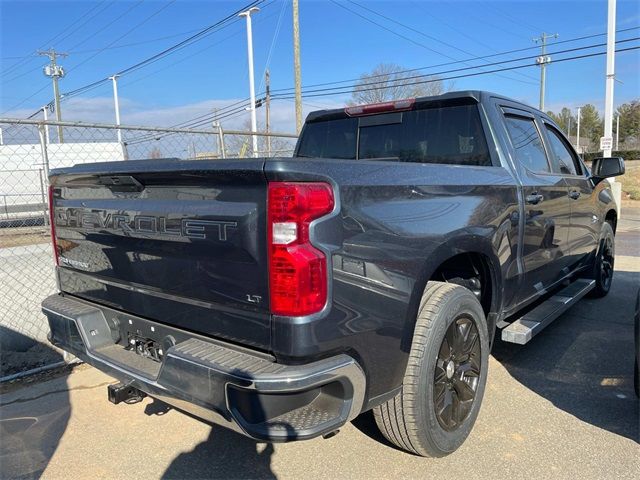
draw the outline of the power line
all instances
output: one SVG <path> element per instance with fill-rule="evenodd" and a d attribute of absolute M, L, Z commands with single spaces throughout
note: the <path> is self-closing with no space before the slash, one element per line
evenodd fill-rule
<path fill-rule="evenodd" d="M 0 76 L 0 77 L 10 73 L 21 66 L 29 62 L 29 60 L 37 58 L 35 52 L 40 49 L 46 48 L 51 43 L 55 41 L 69 29 L 99 7 L 99 6 L 103 4 L 108 0 L 101 0 L 99 3 L 93 6 L 79 18 L 70 24 L 57 34 L 46 41 L 41 45 L 32 53 L 23 57 L 23 59 L 27 61 L 18 62 L 4 70 Z M 116 0 L 112 0 L 111 2 L 98 12 L 97 12 L 80 25 L 70 32 L 70 34 L 64 37 L 60 41 L 76 31 L 99 13 L 100 13 L 112 3 Z"/>
<path fill-rule="evenodd" d="M 394 19 L 374 10 L 353 0 L 348 0 L 353 4 L 371 13 L 387 20 L 408 30 L 418 34 L 424 37 L 439 43 L 447 47 L 458 51 L 473 58 L 476 55 L 449 43 L 439 39 L 438 38 L 423 32 L 406 24 Z M 526 82 L 506 76 L 502 76 L 505 78 L 531 84 L 531 82 Z M 457 59 L 439 52 L 441 55 L 453 60 L 457 60 Z M 520 74 L 527 78 L 535 80 L 535 78 Z"/>
<path fill-rule="evenodd" d="M 224 118 L 229 118 L 245 112 L 246 100 L 224 107 L 229 109 L 225 115 L 207 113 L 173 126 L 176 127 L 195 127 L 207 124 L 213 120 L 218 120 Z M 348 88 L 352 88 L 356 85 L 338 87 L 325 89 L 310 90 L 304 93 L 304 97 L 309 97 L 326 96 L 350 93 L 350 91 L 334 91 Z M 430 75 L 418 75 L 418 76 L 406 78 L 402 80 L 423 79 L 427 80 L 411 82 L 411 84 L 428 83 L 438 80 L 429 79 Z M 602 44 L 597 44 L 591 46 L 579 47 L 556 52 L 554 54 L 566 53 L 604 45 Z M 493 63 L 488 66 L 499 65 L 516 61 L 529 60 L 536 57 L 530 57 L 530 56 Z M 522 68 L 533 66 L 533 65 L 521 65 L 498 69 L 494 71 L 510 71 Z M 291 94 L 282 93 L 278 95 L 274 95 L 273 99 L 288 100 L 293 100 Z M 478 72 L 464 75 L 459 75 L 449 78 L 463 78 L 488 73 L 490 72 Z M 473 69 L 473 67 L 467 67 L 465 68 L 455 69 L 438 73 L 454 73 Z M 584 58 L 601 54 L 597 53 L 584 56 L 570 57 L 557 61 L 563 61 L 575 59 Z M 383 87 L 378 86 L 368 89 L 363 89 L 363 91 L 377 89 L 392 88 L 394 85 Z M 623 43 L 640 39 L 640 37 L 619 41 L 619 43 Z M 244 103 L 244 105 L 237 108 L 231 108 L 237 105 Z M 618 50 L 625 51 L 628 49 Z"/>
<path fill-rule="evenodd" d="M 436 68 L 449 66 L 464 63 L 461 61 L 456 61 L 402 70 L 392 73 L 401 74 L 416 72 Z M 534 46 L 532 47 L 527 47 L 470 59 L 468 61 L 479 59 L 487 59 L 530 50 L 536 50 L 540 47 Z M 359 82 L 362 78 L 351 78 L 351 79 L 327 82 L 303 86 L 303 88 L 311 88 L 348 83 Z M 606 45 L 604 42 L 600 44 L 596 44 L 553 52 L 554 55 L 584 49 L 593 48 Z M 603 33 L 555 42 L 554 45 L 572 42 L 605 35 L 607 33 Z M 537 56 L 528 57 L 523 57 L 485 64 L 484 67 L 491 66 L 502 63 L 517 61 L 525 59 L 535 58 Z M 449 73 L 450 71 L 445 72 L 435 72 L 414 77 L 405 77 L 404 80 L 414 78 L 437 75 L 440 73 Z M 282 88 L 278 89 L 272 89 L 272 93 L 284 92 L 291 91 L 291 88 Z M 385 74 L 367 76 L 367 80 L 388 76 Z M 637 29 L 639 27 L 634 27 L 621 30 L 617 32 L 623 32 Z M 625 42 L 633 39 L 620 40 L 617 42 Z M 461 70 L 478 68 L 476 67 L 468 67 Z"/>
<path fill-rule="evenodd" d="M 241 112 L 245 112 L 247 107 L 249 106 L 249 99 L 247 98 L 218 109 L 213 112 L 208 112 L 171 126 L 168 128 L 192 128 L 208 124 L 213 121 L 216 121 Z M 133 142 L 138 143 L 155 138 L 154 134 L 135 138 L 128 142 L 130 144 Z M 164 135 L 157 138 L 162 138 Z"/>
<path fill-rule="evenodd" d="M 397 80 L 394 82 L 418 79 L 428 79 L 428 81 L 420 81 L 405 83 L 408 85 L 427 83 L 431 83 L 436 81 L 457 78 L 464 78 L 464 76 L 460 76 L 445 78 L 440 77 L 434 78 L 436 76 L 445 74 L 461 72 L 469 70 L 473 70 L 473 67 L 460 68 L 437 72 L 426 75 L 418 75 L 410 77 L 405 77 Z M 397 87 L 397 84 L 380 87 L 378 83 L 374 82 L 360 84 L 355 84 L 339 87 L 335 87 L 307 90 L 307 92 L 313 92 L 334 91 L 347 88 L 363 87 L 376 85 L 376 87 L 360 90 L 365 91 L 375 90 L 379 88 L 384 89 Z M 527 56 L 488 64 L 487 66 L 493 66 L 537 58 L 534 56 Z M 594 46 L 582 47 L 555 52 L 553 54 L 567 53 L 584 49 L 593 48 Z M 536 64 L 526 64 L 515 67 L 504 69 L 506 71 L 533 66 Z M 615 42 L 618 43 L 624 43 L 630 41 L 638 40 L 640 37 Z M 288 93 L 277 94 L 273 97 L 278 97 L 282 95 L 290 95 L 292 90 L 290 87 Z M 585 58 L 590 55 L 577 57 L 569 57 L 569 59 L 580 58 Z M 467 76 L 476 76 L 479 74 L 475 73 Z M 598 46 L 603 46 L 606 44 L 599 44 Z M 555 60 L 556 63 L 562 60 Z M 618 50 L 622 52 L 627 50 Z"/>
<path fill-rule="evenodd" d="M 104 25 L 99 29 L 91 32 L 91 35 L 88 36 L 68 49 L 66 50 L 72 51 L 76 48 L 82 45 L 88 41 L 96 37 L 97 35 L 105 30 L 117 21 L 142 4 L 146 0 L 138 0 L 138 2 L 133 4 L 123 12 Z"/>
<path fill-rule="evenodd" d="M 469 60 L 458 60 L 451 56 L 441 52 L 411 38 L 381 24 L 370 18 L 351 9 L 345 5 L 334 0 L 329 0 L 335 5 L 375 25 L 392 34 L 429 51 L 454 61 L 466 64 Z M 526 83 L 531 83 L 520 80 L 516 80 Z"/>
<path fill-rule="evenodd" d="M 499 15 L 515 24 L 520 27 L 524 26 L 529 28 L 533 31 L 537 32 L 543 30 L 542 29 L 524 21 L 525 20 L 518 19 L 500 10 L 494 6 L 489 4 L 488 2 L 482 1 L 481 3 L 487 7 L 491 9 Z"/>
<path fill-rule="evenodd" d="M 267 57 L 261 78 L 261 82 L 258 90 L 262 90 L 265 80 L 265 76 L 266 72 L 269 68 L 272 57 L 273 52 L 278 39 L 281 28 L 283 16 L 287 6 L 288 2 L 284 0 L 281 0 L 281 8 L 274 32 L 274 33 Z"/>
<path fill-rule="evenodd" d="M 144 0 L 140 0 L 131 6 L 126 10 L 111 21 L 98 30 L 91 33 L 92 34 L 81 41 L 72 47 L 71 46 L 71 50 L 85 43 L 110 26 L 118 20 L 140 5 L 144 2 Z M 26 71 L 3 82 L 4 84 L 9 83 L 19 79 L 35 71 L 36 70 L 40 69 L 40 65 L 34 68 Z M 98 52 L 96 55 L 102 52 L 105 48 L 95 50 Z M 75 67 L 71 67 L 70 70 Z"/>
<path fill-rule="evenodd" d="M 267 0 L 254 0 L 248 4 L 228 15 L 219 21 L 200 30 L 196 33 L 177 43 L 164 49 L 160 52 L 137 63 L 116 73 L 116 75 L 122 76 L 137 70 L 155 62 L 173 53 L 189 46 L 194 43 L 203 39 L 215 32 L 223 25 L 231 21 L 237 21 L 237 14 L 253 6 L 264 3 Z M 63 94 L 63 98 L 67 99 L 97 87 L 98 86 L 109 81 L 109 76 L 108 76 Z M 10 111 L 22 105 L 45 89 L 46 85 L 18 103 L 3 112 Z M 266 3 L 265 7 L 273 2 Z"/>
<path fill-rule="evenodd" d="M 237 21 L 237 14 L 246 9 L 264 2 L 266 0 L 254 0 L 249 5 L 237 10 L 215 23 L 201 30 L 197 33 L 167 48 L 156 54 L 120 71 L 116 72 L 116 75 L 121 76 L 128 74 L 150 64 L 154 63 L 159 60 L 206 37 L 217 29 L 231 20 Z M 105 77 L 101 79 L 84 86 L 63 94 L 67 98 L 77 95 L 102 83 L 109 81 L 109 77 Z"/>
<path fill-rule="evenodd" d="M 351 89 L 357 85 L 349 85 L 347 86 L 325 89 L 311 90 L 303 93 L 303 97 L 307 98 L 312 97 L 331 96 L 351 93 Z M 443 80 L 456 79 L 477 76 L 495 72 L 508 71 L 512 71 L 524 68 L 535 66 L 535 64 L 528 64 L 496 69 L 490 72 L 482 71 L 447 77 Z M 421 84 L 434 82 L 440 79 L 428 78 L 433 75 L 421 75 L 411 78 L 406 78 L 403 80 L 416 79 L 425 79 L 407 83 L 410 84 Z M 598 52 L 594 53 L 571 57 L 567 57 L 556 61 L 559 62 L 582 59 L 602 55 L 607 52 Z M 271 97 L 275 100 L 285 100 L 290 101 L 294 98 L 291 92 L 292 88 L 289 88 L 289 94 L 283 93 Z M 522 58 L 498 62 L 490 65 L 499 65 L 515 61 L 529 60 L 536 57 L 522 57 Z M 214 116 L 204 114 L 209 118 L 190 124 L 190 126 L 200 126 L 209 122 Z M 362 91 L 381 89 L 393 88 L 398 85 L 390 85 L 362 89 Z M 229 112 L 226 116 L 234 116 L 245 111 L 243 107 Z M 468 68 L 455 69 L 439 73 L 454 73 L 474 69 Z M 640 49 L 640 46 L 616 50 L 622 52 L 638 49 Z M 592 47 L 580 47 L 563 51 L 566 53 Z M 640 36 L 632 39 L 622 40 L 619 42 L 622 43 L 640 39 Z M 188 121 L 180 125 L 187 125 Z M 555 54 L 562 53 L 557 51 Z M 197 120 L 197 117 L 191 121 Z"/>
<path fill-rule="evenodd" d="M 220 40 L 206 46 L 187 56 L 182 57 L 180 60 L 175 61 L 170 64 L 129 82 L 124 83 L 123 86 L 131 85 L 136 83 L 167 69 L 172 68 L 179 64 L 184 62 L 238 35 L 244 32 L 240 29 L 232 34 L 225 37 Z M 267 20 L 275 16 L 278 12 L 274 12 L 268 15 L 256 17 L 255 24 L 261 24 Z M 219 32 L 223 29 L 236 24 L 239 20 L 236 20 L 220 27 L 216 32 Z"/>
<path fill-rule="evenodd" d="M 432 78 L 408 83 L 411 85 L 431 83 L 442 80 L 450 80 L 478 76 L 496 72 L 509 71 L 537 66 L 534 64 L 526 64 L 509 67 L 507 67 L 486 71 L 476 72 L 446 77 L 434 79 Z M 326 90 L 336 90 L 334 89 L 320 89 L 302 95 L 306 97 L 331 96 L 340 95 L 351 93 L 351 90 L 336 91 L 320 93 L 314 93 Z M 559 59 L 553 62 L 557 63 L 606 55 L 606 51 L 587 54 Z M 381 86 L 364 89 L 359 91 L 369 91 L 379 89 L 395 88 L 397 85 Z M 616 53 L 638 50 L 640 46 L 616 49 Z M 283 94 L 272 98 L 284 99 L 289 99 L 294 98 L 290 95 Z M 342 87 L 341 88 L 355 87 L 355 85 Z M 420 77 L 430 77 L 425 75 Z M 459 69 L 463 71 L 468 69 Z"/>
<path fill-rule="evenodd" d="M 109 47 L 96 48 L 92 49 L 80 50 L 77 51 L 72 49 L 68 51 L 70 54 L 74 54 L 75 56 L 87 54 L 96 52 L 102 50 L 110 50 L 126 48 L 152 43 L 160 41 L 184 36 L 191 33 L 196 32 L 201 30 L 201 28 L 197 28 L 170 35 L 163 36 L 131 43 L 116 45 Z"/>
<path fill-rule="evenodd" d="M 90 61 L 104 51 L 105 48 L 111 46 L 134 31 L 173 4 L 177 0 L 172 0 L 168 2 L 161 5 L 158 9 L 128 30 L 123 34 L 103 48 L 78 64 L 71 67 L 68 71 L 74 70 Z M 139 3 L 129 9 L 126 13 L 136 6 L 140 4 L 144 0 L 141 0 Z"/>

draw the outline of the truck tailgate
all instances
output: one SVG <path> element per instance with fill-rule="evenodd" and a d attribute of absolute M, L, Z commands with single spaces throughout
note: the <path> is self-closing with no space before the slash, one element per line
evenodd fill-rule
<path fill-rule="evenodd" d="M 267 350 L 270 344 L 270 325 L 266 240 L 266 183 L 262 160 L 179 161 L 167 160 L 116 162 L 80 166 L 54 171 L 51 178 L 54 222 L 59 256 L 59 278 L 61 291 L 169 325 Z"/>

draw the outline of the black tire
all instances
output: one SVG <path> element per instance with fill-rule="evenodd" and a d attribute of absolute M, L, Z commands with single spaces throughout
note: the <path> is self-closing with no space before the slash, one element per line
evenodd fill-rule
<path fill-rule="evenodd" d="M 590 292 L 589 296 L 593 298 L 601 298 L 605 296 L 609 293 L 613 279 L 615 255 L 615 238 L 612 225 L 606 221 L 602 226 L 598 248 L 590 278 L 595 279 L 596 283 L 595 288 Z"/>
<path fill-rule="evenodd" d="M 373 410 L 376 422 L 383 435 L 391 442 L 403 450 L 423 456 L 442 457 L 455 451 L 467 438 L 477 418 L 486 384 L 489 349 L 489 335 L 483 310 L 475 295 L 467 288 L 452 284 L 439 282 L 428 282 L 420 302 L 412 345 L 401 391 L 393 398 Z M 471 353 L 457 356 L 460 364 L 452 359 L 443 363 L 442 359 L 456 350 L 449 343 Z M 437 413 L 436 405 L 441 406 L 439 399 L 446 403 L 447 397 L 451 402 L 449 409 L 452 417 L 447 421 L 446 408 Z M 462 400 L 472 389 L 474 393 L 471 402 Z M 454 406 L 457 399 L 457 411 Z"/>

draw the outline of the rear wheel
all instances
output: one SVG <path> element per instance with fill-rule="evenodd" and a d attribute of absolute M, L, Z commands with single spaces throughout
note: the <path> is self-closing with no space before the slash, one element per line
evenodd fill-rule
<path fill-rule="evenodd" d="M 400 448 L 422 456 L 440 457 L 453 452 L 464 442 L 477 418 L 486 383 L 489 348 L 489 340 L 486 321 L 481 305 L 473 293 L 465 287 L 439 282 L 428 282 L 420 304 L 410 356 L 401 391 L 393 398 L 374 409 L 375 421 L 385 437 Z"/>
<path fill-rule="evenodd" d="M 610 223 L 605 222 L 602 227 L 599 245 L 592 273 L 592 277 L 596 282 L 595 288 L 590 292 L 590 296 L 597 298 L 603 297 L 607 295 L 611 287 L 614 272 L 615 250 L 615 239 L 613 229 Z"/>

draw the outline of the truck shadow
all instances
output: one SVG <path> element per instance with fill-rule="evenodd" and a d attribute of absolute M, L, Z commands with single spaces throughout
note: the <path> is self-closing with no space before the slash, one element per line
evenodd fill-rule
<path fill-rule="evenodd" d="M 39 478 L 51 460 L 68 425 L 71 411 L 66 375 L 55 377 L 56 372 L 50 371 L 30 378 L 30 383 L 22 381 L 18 384 L 2 384 L 0 401 L 0 478 L 18 478 L 22 479 Z M 0 350 L 2 361 L 1 377 L 46 364 L 55 363 L 63 358 L 58 352 L 46 345 L 36 341 L 4 326 L 0 326 Z M 42 382 L 49 379 L 45 387 L 41 388 Z"/>
<path fill-rule="evenodd" d="M 638 401 L 635 396 L 633 385 L 634 352 L 634 309 L 638 286 L 640 282 L 640 272 L 616 271 L 612 288 L 608 296 L 601 299 L 583 299 L 526 345 L 522 346 L 503 342 L 498 337 L 492 352 L 495 359 L 505 367 L 512 377 L 559 408 L 585 422 L 619 435 L 638 441 L 639 435 Z"/>
<path fill-rule="evenodd" d="M 271 467 L 271 462 L 274 451 L 274 447 L 272 443 L 257 441 L 228 429 L 217 425 L 211 425 L 211 430 L 207 439 L 195 446 L 193 450 L 179 454 L 171 463 L 161 477 L 178 479 L 195 478 L 246 479 L 277 479 Z M 145 411 L 146 415 L 163 415 L 171 408 L 162 401 L 154 399 L 152 403 L 146 406 Z M 252 406 L 255 419 L 267 419 L 266 410 L 260 402 L 256 401 Z M 281 422 L 277 424 L 286 430 L 291 438 L 295 438 L 294 430 L 291 424 Z M 247 377 L 248 372 L 239 370 L 233 372 L 238 378 Z"/>
<path fill-rule="evenodd" d="M 162 479 L 193 479 L 197 478 L 220 479 L 277 479 L 271 468 L 271 461 L 274 451 L 273 443 L 259 443 L 249 438 L 219 426 L 213 426 L 207 439 L 196 446 L 193 450 L 179 454 L 171 463 L 162 475 Z"/>

